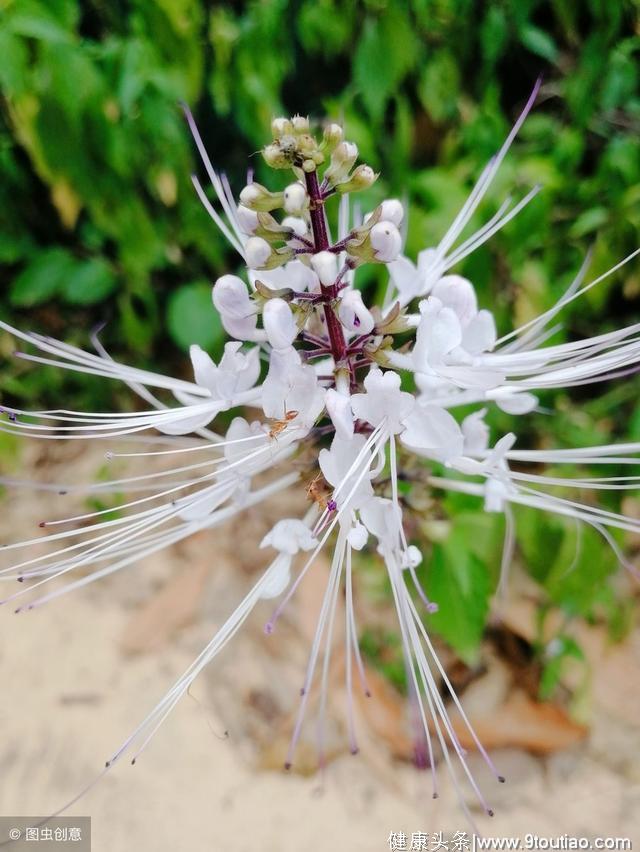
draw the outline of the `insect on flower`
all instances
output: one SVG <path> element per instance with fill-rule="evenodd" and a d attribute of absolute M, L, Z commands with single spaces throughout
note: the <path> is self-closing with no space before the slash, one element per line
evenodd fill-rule
<path fill-rule="evenodd" d="M 319 761 L 324 762 L 326 704 L 337 601 L 343 597 L 348 740 L 352 753 L 358 752 L 353 690 L 370 694 L 360 649 L 354 598 L 354 552 L 372 546 L 389 581 L 401 637 L 416 763 L 431 769 L 432 795 L 438 796 L 438 765 L 444 762 L 469 817 L 461 776 L 487 814 L 494 813 L 474 779 L 448 710 L 452 705 L 496 779 L 504 781 L 477 737 L 436 654 L 428 623 L 439 604 L 428 598 L 417 571 L 423 554 L 407 537 L 407 517 L 421 501 L 401 499 L 399 482 L 412 476 L 415 489 L 463 493 L 506 518 L 502 572 L 510 564 L 514 543 L 514 505 L 549 511 L 587 525 L 603 537 L 623 564 L 629 567 L 612 531 L 640 532 L 640 521 L 581 499 L 580 492 L 636 490 L 640 476 L 597 477 L 573 472 L 579 465 L 637 466 L 640 442 L 564 448 L 530 448 L 518 445 L 515 431 L 492 437 L 484 415 L 494 406 L 518 419 L 537 409 L 539 392 L 609 380 L 640 365 L 640 322 L 584 339 L 551 344 L 557 315 L 636 256 L 640 249 L 586 284 L 587 262 L 560 300 L 542 314 L 499 337 L 492 312 L 479 306 L 472 282 L 450 271 L 515 217 L 540 191 L 535 186 L 516 202 L 509 197 L 483 226 L 462 240 L 462 234 L 483 199 L 537 95 L 537 84 L 520 116 L 438 244 L 420 252 L 415 262 L 402 255 L 403 204 L 390 198 L 361 219 L 349 197 L 377 179 L 335 123 L 316 138 L 306 118 L 275 118 L 264 158 L 270 166 L 293 174 L 284 191 L 273 191 L 251 180 L 235 202 L 228 180 L 214 170 L 190 112 L 186 118 L 218 201 L 214 205 L 195 175 L 193 185 L 209 215 L 247 266 L 247 279 L 224 274 L 213 285 L 212 302 L 230 339 L 218 364 L 198 346 L 191 346 L 192 383 L 113 361 L 95 336 L 94 353 L 0 322 L 0 328 L 26 345 L 19 358 L 123 382 L 146 403 L 142 410 L 128 413 L 4 409 L 3 432 L 39 440 L 149 439 L 148 449 L 111 456 L 171 460 L 171 467 L 99 485 L 102 491 L 130 489 L 115 518 L 105 509 L 47 523 L 44 554 L 42 538 L 6 544 L 0 578 L 21 580 L 21 587 L 4 599 L 31 609 L 130 565 L 199 531 L 216 527 L 287 489 L 305 489 L 311 503 L 299 517 L 279 519 L 260 544 L 273 552 L 262 574 L 199 655 L 106 763 L 110 769 L 126 754 L 135 761 L 189 687 L 263 601 L 280 598 L 264 629 L 269 635 L 324 548 L 332 548 L 329 575 L 310 652 L 286 766 L 292 765 L 315 683 L 320 693 L 317 722 Z M 359 268 L 367 263 L 386 267 L 390 279 L 382 304 L 368 306 L 355 284 Z M 234 412 L 224 435 L 214 430 L 218 413 Z M 548 464 L 572 471 L 566 478 L 544 474 Z M 337 199 L 337 216 L 330 227 L 326 212 Z M 250 407 L 262 412 L 252 423 L 243 414 Z M 303 561 L 292 581 L 294 557 Z M 558 497 L 558 485 L 570 492 Z"/>
<path fill-rule="evenodd" d="M 298 416 L 299 412 L 294 410 L 290 411 L 286 411 L 283 418 L 280 420 L 271 420 L 271 427 L 269 433 L 268 432 L 270 438 L 275 438 L 286 428 L 288 424 Z"/>

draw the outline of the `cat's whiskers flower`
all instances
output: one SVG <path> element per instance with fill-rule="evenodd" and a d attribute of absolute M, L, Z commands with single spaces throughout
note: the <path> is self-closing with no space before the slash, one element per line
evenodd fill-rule
<path fill-rule="evenodd" d="M 423 554 L 406 534 L 405 519 L 414 509 L 401 487 L 407 460 L 422 471 L 412 487 L 465 493 L 483 501 L 485 510 L 505 514 L 505 536 L 501 569 L 502 589 L 515 546 L 515 505 L 533 507 L 591 526 L 607 541 L 621 564 L 630 567 L 612 531 L 640 532 L 640 521 L 574 498 L 575 491 L 625 493 L 636 489 L 640 474 L 596 476 L 574 472 L 574 465 L 636 465 L 640 443 L 569 449 L 515 449 L 516 431 L 498 437 L 492 447 L 485 415 L 491 405 L 520 417 L 539 407 L 537 392 L 608 380 L 640 369 L 640 323 L 582 340 L 547 345 L 560 326 L 551 324 L 562 310 L 635 257 L 640 249 L 586 285 L 587 260 L 556 305 L 499 339 L 492 313 L 480 307 L 471 281 L 447 272 L 512 220 L 539 193 L 536 185 L 516 203 L 509 196 L 477 231 L 462 239 L 535 99 L 539 82 L 511 132 L 485 169 L 439 244 L 420 253 L 416 264 L 400 255 L 406 225 L 402 203 L 390 198 L 364 217 L 349 195 L 372 184 L 377 174 L 357 160 L 357 148 L 332 124 L 319 142 L 304 117 L 273 120 L 273 141 L 263 151 L 268 166 L 293 172 L 293 182 L 275 193 L 250 178 L 237 203 L 227 179 L 213 168 L 190 112 L 185 113 L 216 198 L 212 201 L 196 176 L 193 185 L 209 215 L 247 266 L 246 279 L 224 274 L 213 287 L 213 302 L 230 339 L 218 364 L 198 346 L 191 346 L 192 382 L 125 365 L 112 358 L 94 333 L 95 354 L 0 322 L 0 328 L 26 345 L 21 360 L 120 381 L 146 402 L 144 409 L 128 413 L 24 410 L 4 405 L 0 432 L 48 440 L 107 439 L 110 464 L 132 460 L 165 467 L 88 486 L 40 486 L 77 495 L 116 495 L 115 504 L 40 522 L 45 536 L 2 546 L 0 553 L 26 557 L 0 571 L 0 578 L 26 584 L 4 600 L 28 599 L 18 610 L 36 607 L 127 567 L 199 531 L 213 529 L 290 487 L 305 487 L 312 506 L 299 517 L 280 519 L 259 545 L 276 551 L 253 587 L 199 655 L 107 762 L 107 769 L 129 752 L 134 762 L 195 679 L 235 635 L 262 600 L 279 599 L 264 629 L 269 635 L 325 548 L 333 548 L 285 766 L 291 765 L 310 710 L 312 689 L 318 687 L 316 736 L 320 766 L 327 762 L 326 721 L 337 614 L 344 600 L 344 658 L 348 744 L 357 753 L 354 682 L 370 697 L 356 622 L 356 552 L 373 542 L 386 570 L 401 633 L 416 764 L 431 771 L 434 795 L 438 795 L 437 764 L 442 758 L 470 818 L 459 772 L 487 815 L 493 813 L 471 773 L 460 732 L 463 728 L 499 782 L 503 781 L 465 715 L 428 634 L 429 616 L 439 608 L 424 589 Z M 355 284 L 360 265 L 385 264 L 391 276 L 382 305 L 368 305 Z M 258 408 L 256 423 L 235 416 L 223 437 L 211 428 L 219 414 Z M 324 211 L 335 195 L 339 200 L 335 243 Z M 467 403 L 478 407 L 463 419 L 457 413 Z M 556 470 L 565 463 L 573 469 L 565 479 Z"/>

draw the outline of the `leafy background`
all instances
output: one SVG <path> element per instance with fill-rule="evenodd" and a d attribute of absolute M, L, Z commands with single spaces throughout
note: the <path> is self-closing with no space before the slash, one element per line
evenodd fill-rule
<path fill-rule="evenodd" d="M 223 336 L 210 304 L 211 281 L 238 264 L 195 198 L 188 175 L 199 167 L 178 106 L 182 100 L 192 106 L 214 163 L 241 189 L 248 161 L 267 182 L 258 156 L 273 115 L 299 112 L 342 120 L 365 160 L 384 175 L 371 195 L 371 205 L 388 192 L 409 199 L 408 253 L 434 243 L 444 231 L 483 164 L 499 146 L 539 74 L 545 76 L 542 93 L 481 212 L 485 220 L 505 195 L 541 181 L 545 191 L 506 229 L 464 263 L 460 271 L 474 280 L 483 304 L 492 307 L 504 329 L 550 306 L 567 286 L 591 246 L 594 276 L 638 246 L 640 230 L 640 26 L 638 4 L 632 0 L 408 0 L 268 1 L 211 6 L 200 0 L 0 0 L 0 315 L 15 324 L 48 332 L 86 346 L 88 329 L 105 322 L 102 339 L 115 357 L 161 370 L 187 374 L 186 348 L 193 341 L 219 352 Z M 442 606 L 434 624 L 464 659 L 473 659 L 486 619 L 500 553 L 501 519 L 479 512 L 477 505 L 458 495 L 438 507 L 449 534 L 433 544 L 427 584 Z M 519 549 L 529 572 L 542 586 L 541 607 L 562 608 L 569 625 L 574 616 L 606 620 L 615 636 L 624 633 L 629 607 L 614 578 L 615 560 L 596 535 L 585 532 L 578 544 L 575 527 L 522 511 L 518 518 Z M 544 398 L 548 413 L 519 421 L 522 441 L 567 444 L 640 437 L 637 381 Z M 21 405 L 82 407 L 132 404 L 127 393 L 106 383 L 46 370 L 29 370 L 11 360 L 12 340 L 0 339 L 2 394 Z M 637 310 L 640 271 L 634 264 L 567 310 L 565 334 L 586 334 L 618 325 Z M 4 441 L 4 463 L 18 450 Z M 496 416 L 495 426 L 509 429 L 507 416 Z M 568 633 L 565 653 L 577 656 Z"/>

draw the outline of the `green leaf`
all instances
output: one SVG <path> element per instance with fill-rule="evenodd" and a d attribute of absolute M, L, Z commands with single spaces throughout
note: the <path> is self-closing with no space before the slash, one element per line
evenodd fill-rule
<path fill-rule="evenodd" d="M 181 287 L 170 296 L 167 312 L 167 319 L 169 331 L 174 341 L 182 348 L 187 350 L 191 344 L 198 344 L 204 348 L 210 348 L 222 341 L 223 331 L 220 319 L 212 304 L 210 284 L 202 282 L 195 282 Z"/>
<path fill-rule="evenodd" d="M 558 49 L 553 39 L 548 33 L 541 29 L 530 24 L 526 24 L 520 31 L 520 39 L 522 44 L 531 52 L 551 62 L 555 62 L 558 54 Z"/>
<path fill-rule="evenodd" d="M 64 4 L 57 4 L 60 8 L 47 8 L 46 4 L 42 5 L 34 0 L 22 0 L 13 14 L 7 15 L 8 19 L 7 24 L 10 30 L 16 34 L 47 42 L 68 42 L 74 39 L 75 34 L 66 29 L 74 22 L 68 13 L 69 9 L 68 3 L 65 11 Z M 7 14 L 6 10 L 3 14 Z"/>
<path fill-rule="evenodd" d="M 604 207 L 594 207 L 580 214 L 571 227 L 569 232 L 571 237 L 578 238 L 595 231 L 599 229 L 606 224 L 609 218 L 609 211 Z"/>
<path fill-rule="evenodd" d="M 13 281 L 10 288 L 9 298 L 12 305 L 19 307 L 30 307 L 46 301 L 58 294 L 66 278 L 74 268 L 75 260 L 71 254 L 60 248 L 53 248 L 40 252 L 34 259 Z"/>
<path fill-rule="evenodd" d="M 19 95 L 28 89 L 29 83 L 28 70 L 28 52 L 24 41 L 11 33 L 8 29 L 0 29 L 0 55 L 3 59 L 0 63 L 0 83 L 11 96 Z"/>
<path fill-rule="evenodd" d="M 454 116 L 457 110 L 457 101 L 460 80 L 458 66 L 452 55 L 446 51 L 439 51 L 431 59 L 425 67 L 419 83 L 418 93 L 422 103 L 435 122 L 441 122 Z"/>
<path fill-rule="evenodd" d="M 471 662 L 476 654 L 484 629 L 489 608 L 490 585 L 489 574 L 485 565 L 478 557 L 469 551 L 464 535 L 454 529 L 446 542 L 434 546 L 432 557 L 428 567 L 426 587 L 430 598 L 439 606 L 438 612 L 427 617 L 426 625 L 434 628 L 466 662 Z"/>
<path fill-rule="evenodd" d="M 364 32 L 359 42 L 354 59 L 353 72 L 354 79 L 369 113 L 376 119 L 380 119 L 390 95 L 398 85 L 415 62 L 417 47 L 415 32 L 404 12 L 397 6 L 391 6 L 382 18 L 376 20 L 368 19 L 365 24 Z"/>
<path fill-rule="evenodd" d="M 109 263 L 102 258 L 92 258 L 86 262 L 77 264 L 76 268 L 67 279 L 62 288 L 62 296 L 68 302 L 75 304 L 91 304 L 101 301 L 115 289 L 117 282 L 115 275 Z"/>

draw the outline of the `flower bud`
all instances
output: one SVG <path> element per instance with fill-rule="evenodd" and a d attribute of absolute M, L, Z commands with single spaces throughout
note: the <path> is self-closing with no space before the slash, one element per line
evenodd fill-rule
<path fill-rule="evenodd" d="M 340 193 L 345 193 L 363 190 L 369 188 L 376 180 L 378 176 L 371 167 L 365 164 L 362 164 L 354 170 L 349 178 L 337 184 L 335 188 Z"/>
<path fill-rule="evenodd" d="M 292 122 L 288 118 L 282 117 L 277 117 L 272 120 L 271 129 L 273 137 L 277 139 L 285 135 L 291 134 L 293 130 Z"/>
<path fill-rule="evenodd" d="M 247 242 L 245 246 L 245 252 L 247 265 L 251 268 L 256 269 L 264 268 L 265 264 L 269 261 L 272 251 L 270 244 L 265 240 L 259 237 L 252 237 Z"/>
<path fill-rule="evenodd" d="M 250 209 L 243 204 L 238 205 L 236 213 L 239 226 L 243 233 L 248 235 L 252 235 L 258 226 L 258 215 L 256 211 Z"/>
<path fill-rule="evenodd" d="M 383 220 L 392 222 L 398 228 L 404 219 L 404 209 L 402 203 L 396 199 L 385 199 L 380 206 L 382 207 L 381 218 Z"/>
<path fill-rule="evenodd" d="M 307 207 L 309 203 L 309 199 L 306 191 L 301 183 L 295 182 L 286 187 L 283 194 L 284 206 L 284 210 L 290 214 L 298 214 L 304 211 Z"/>
<path fill-rule="evenodd" d="M 273 193 L 257 182 L 254 182 L 244 187 L 240 194 L 240 200 L 241 204 L 253 211 L 268 212 L 282 206 L 283 201 L 283 197 L 282 193 Z"/>
<path fill-rule="evenodd" d="M 277 350 L 285 350 L 289 348 L 298 335 L 298 330 L 290 307 L 284 300 L 277 298 L 269 300 L 265 305 L 263 311 L 263 323 L 267 338 L 272 347 Z"/>
<path fill-rule="evenodd" d="M 222 316 L 237 318 L 242 318 L 249 314 L 254 314 L 256 309 L 250 298 L 246 285 L 238 276 L 227 274 L 218 278 L 213 288 L 212 295 L 214 306 Z"/>
<path fill-rule="evenodd" d="M 273 143 L 263 147 L 262 154 L 265 161 L 271 168 L 278 169 L 288 168 L 291 164 L 291 159 L 281 145 Z"/>
<path fill-rule="evenodd" d="M 257 329 L 256 305 L 249 295 L 246 284 L 238 277 L 230 274 L 221 276 L 215 283 L 212 293 L 213 303 L 220 316 L 225 331 L 231 336 L 239 340 L 260 340 L 264 338 L 264 332 Z"/>
<path fill-rule="evenodd" d="M 254 236 L 249 238 L 245 246 L 245 255 L 247 266 L 251 269 L 273 269 L 284 264 L 294 258 L 294 252 L 291 248 L 275 249 L 263 238 Z"/>
<path fill-rule="evenodd" d="M 318 146 L 314 137 L 309 134 L 300 134 L 297 138 L 297 150 L 303 158 L 315 158 L 315 155 L 318 151 Z"/>
<path fill-rule="evenodd" d="M 295 115 L 291 120 L 291 125 L 292 123 L 294 133 L 300 134 L 304 133 L 308 133 L 310 128 L 308 118 L 300 115 Z"/>
<path fill-rule="evenodd" d="M 380 221 L 371 229 L 370 236 L 371 245 L 374 250 L 375 259 L 381 262 L 387 263 L 395 260 L 401 251 L 402 243 L 402 238 L 396 226 L 392 222 L 386 221 Z"/>
<path fill-rule="evenodd" d="M 311 264 L 313 269 L 317 274 L 321 284 L 328 287 L 334 284 L 338 275 L 338 260 L 335 254 L 328 251 L 322 251 L 311 256 Z"/>
<path fill-rule="evenodd" d="M 380 204 L 375 210 L 365 215 L 363 222 L 371 227 L 378 221 L 389 221 L 399 227 L 404 217 L 404 208 L 400 201 L 396 199 L 387 199 Z M 375 217 L 375 221 L 370 221 Z"/>
<path fill-rule="evenodd" d="M 358 148 L 354 143 L 348 142 L 340 142 L 331 155 L 331 163 L 325 172 L 324 177 L 332 186 L 346 179 L 358 156 Z"/>
<path fill-rule="evenodd" d="M 292 231 L 295 236 L 300 237 L 306 236 L 308 229 L 307 223 L 303 218 L 292 216 L 288 216 L 283 219 L 281 224 Z"/>
<path fill-rule="evenodd" d="M 338 310 L 339 317 L 343 325 L 350 331 L 356 332 L 359 334 L 368 334 L 373 330 L 375 323 L 372 315 L 363 303 L 360 291 L 349 289 L 344 292 Z"/>
<path fill-rule="evenodd" d="M 423 559 L 422 554 L 418 548 L 414 545 L 409 545 L 409 546 L 402 556 L 402 568 L 415 568 L 420 565 Z"/>
<path fill-rule="evenodd" d="M 348 541 L 352 548 L 359 551 L 363 549 L 368 540 L 368 532 L 366 528 L 363 524 L 356 522 L 347 535 Z"/>
<path fill-rule="evenodd" d="M 323 138 L 323 142 L 328 151 L 330 152 L 334 150 L 336 146 L 342 142 L 344 134 L 343 129 L 338 123 L 331 123 L 324 128 Z"/>

